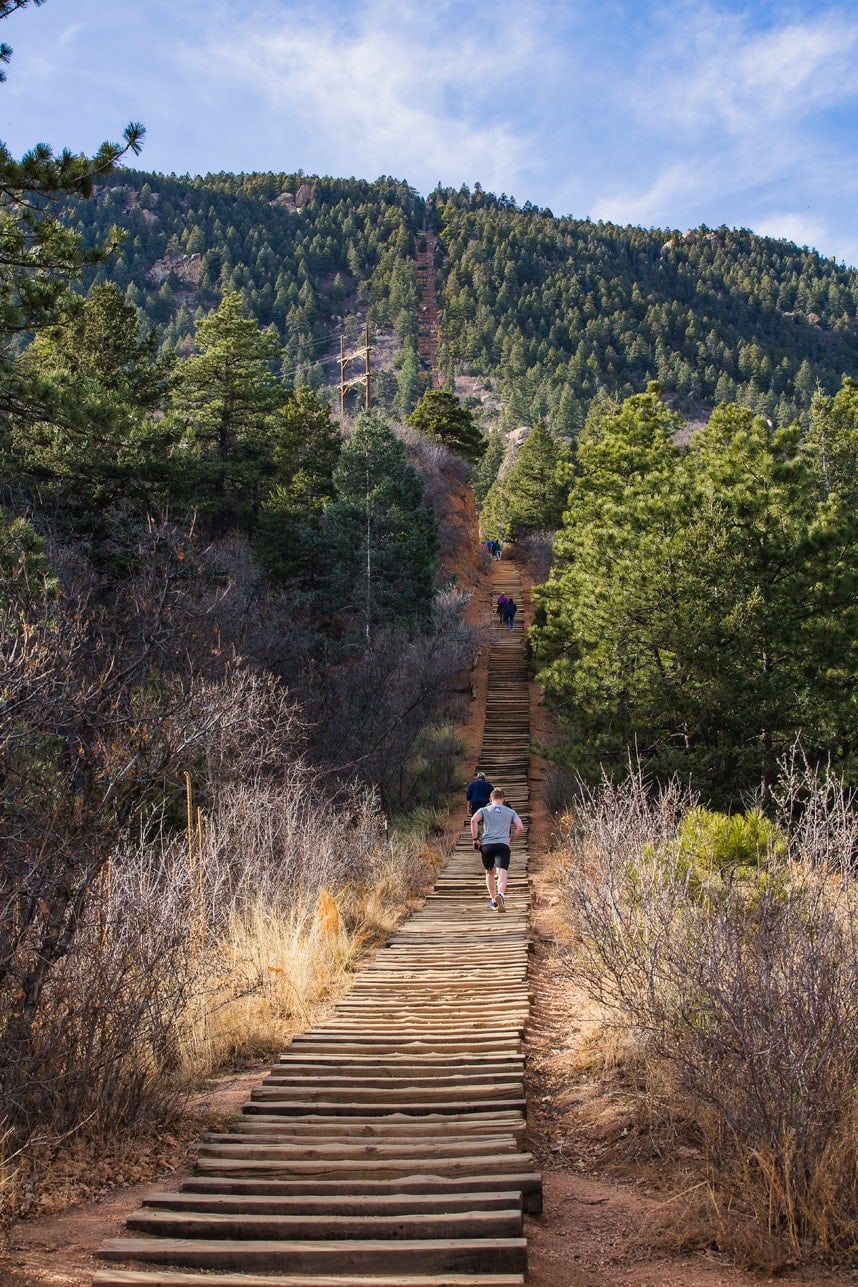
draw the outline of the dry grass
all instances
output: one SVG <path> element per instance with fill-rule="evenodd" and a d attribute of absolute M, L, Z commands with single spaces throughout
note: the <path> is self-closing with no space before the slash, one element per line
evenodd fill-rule
<path fill-rule="evenodd" d="M 681 1138 L 700 1148 L 704 1166 L 698 1182 L 663 1208 L 667 1226 L 683 1245 L 716 1246 L 748 1264 L 770 1269 L 808 1256 L 850 1254 L 858 1234 L 858 1121 L 855 1106 L 858 1064 L 858 894 L 851 868 L 855 833 L 850 799 L 829 780 L 806 772 L 786 777 L 780 795 L 790 808 L 787 846 L 772 846 L 756 867 L 732 871 L 697 865 L 676 842 L 677 825 L 696 803 L 674 784 L 654 793 L 640 777 L 583 794 L 574 816 L 566 819 L 568 916 L 577 947 L 566 958 L 571 974 L 608 1017 L 597 1043 L 603 1068 L 625 1067 L 638 1091 L 639 1113 L 666 1145 Z"/>
<path fill-rule="evenodd" d="M 152 1120 L 169 1121 L 184 1095 L 219 1069 L 275 1054 L 290 1033 L 311 1026 L 346 989 L 360 957 L 398 923 L 442 859 L 421 833 L 388 832 L 374 796 L 362 788 L 343 792 L 332 802 L 318 797 L 315 776 L 295 760 L 284 778 L 247 777 L 225 782 L 204 814 L 189 797 L 189 827 L 146 834 L 116 851 L 67 955 L 52 972 L 31 1059 L 63 1076 L 48 1081 L 33 1108 L 34 1124 L 22 1153 L 0 1161 L 0 1225 L 34 1203 L 41 1185 L 73 1147 L 103 1151 Z"/>

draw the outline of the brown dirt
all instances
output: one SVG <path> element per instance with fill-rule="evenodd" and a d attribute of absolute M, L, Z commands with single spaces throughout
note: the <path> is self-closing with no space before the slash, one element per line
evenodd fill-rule
<path fill-rule="evenodd" d="M 694 1151 L 680 1146 L 672 1157 L 655 1160 L 641 1149 L 632 1097 L 616 1078 L 601 1077 L 589 1044 L 591 1020 L 585 999 L 573 993 L 563 974 L 555 944 L 559 932 L 560 874 L 550 855 L 551 824 L 540 795 L 547 765 L 534 757 L 531 769 L 532 928 L 534 939 L 532 986 L 535 999 L 527 1040 L 530 1144 L 543 1171 L 545 1208 L 542 1216 L 526 1218 L 529 1247 L 528 1287 L 750 1287 L 776 1278 L 747 1273 L 715 1255 L 667 1253 L 659 1219 L 672 1195 L 696 1182 Z M 103 1192 L 93 1201 L 81 1202 L 82 1176 L 66 1180 L 66 1197 L 79 1202 L 65 1210 L 32 1216 L 15 1226 L 7 1254 L 0 1259 L 1 1287 L 86 1287 L 97 1265 L 93 1255 L 104 1239 L 122 1234 L 124 1221 L 148 1193 L 177 1186 L 193 1163 L 193 1139 L 237 1111 L 267 1069 L 268 1064 L 220 1078 L 191 1104 L 185 1124 L 166 1148 L 163 1139 L 144 1148 L 133 1164 L 157 1178 Z M 462 488 L 450 499 L 451 517 L 463 536 L 449 570 L 473 596 L 467 615 L 474 625 L 490 625 L 489 563 L 480 555 L 470 489 Z M 460 732 L 473 764 L 482 740 L 488 647 L 480 648 L 468 691 L 465 686 Z M 796 1287 L 824 1287 L 857 1279 L 858 1273 L 806 1266 L 785 1271 L 776 1281 Z M 531 687 L 533 739 L 549 742 L 553 730 L 535 686 Z M 450 814 L 450 835 L 461 825 L 462 804 L 457 799 Z M 518 564 L 526 592 L 531 588 L 526 565 Z M 529 596 L 523 607 L 528 624 L 533 619 Z M 56 1185 L 47 1201 L 62 1201 Z"/>
<path fill-rule="evenodd" d="M 222 1129 L 231 1115 L 236 1114 L 270 1066 L 266 1063 L 243 1071 L 224 1074 L 190 1100 L 184 1120 L 174 1131 L 124 1146 L 120 1153 L 105 1158 L 103 1166 L 120 1179 L 118 1185 L 102 1179 L 96 1198 L 86 1201 L 93 1177 L 102 1169 L 90 1159 L 77 1162 L 73 1152 L 66 1157 L 61 1174 L 56 1172 L 41 1194 L 38 1210 L 12 1228 L 9 1244 L 0 1258 L 0 1282 L 3 1287 L 86 1287 L 99 1266 L 94 1253 L 105 1239 L 123 1235 L 125 1221 L 148 1194 L 178 1187 L 192 1166 L 198 1140 L 204 1131 Z M 143 1182 L 126 1183 L 136 1174 Z"/>

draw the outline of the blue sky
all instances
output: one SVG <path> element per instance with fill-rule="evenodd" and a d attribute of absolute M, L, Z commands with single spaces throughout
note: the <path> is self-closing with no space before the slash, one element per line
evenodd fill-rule
<path fill-rule="evenodd" d="M 148 127 L 141 168 L 195 174 L 215 170 L 274 170 L 367 178 L 390 174 L 426 193 L 437 184 L 475 183 L 573 216 L 668 228 L 726 224 L 796 241 L 858 267 L 858 9 L 852 0 L 701 0 L 514 0 L 131 0 L 49 0 L 0 22 L 0 36 L 15 49 L 5 85 L 0 85 L 0 136 L 17 155 L 38 141 L 82 151 L 119 136 L 127 120 L 140 120 Z"/>

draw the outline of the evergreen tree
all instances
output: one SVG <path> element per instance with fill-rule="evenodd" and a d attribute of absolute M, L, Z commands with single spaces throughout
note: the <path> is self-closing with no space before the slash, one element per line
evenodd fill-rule
<path fill-rule="evenodd" d="M 111 172 L 128 152 L 140 153 L 144 131 L 140 124 L 127 125 L 122 144 L 104 142 L 92 158 L 65 150 L 56 157 L 46 144 L 38 144 L 17 161 L 6 146 L 0 142 L 0 416 L 29 414 L 31 407 L 41 407 L 41 394 L 31 375 L 22 375 L 16 364 L 16 348 L 21 338 L 57 319 L 70 284 L 79 280 L 85 265 L 99 261 L 122 237 L 114 227 L 87 249 L 80 234 L 66 226 L 60 215 L 70 199 L 91 197 L 95 181 Z M 28 4 L 30 0 L 0 0 L 0 20 Z M 12 50 L 6 44 L 0 45 L 0 62 L 8 62 Z"/>
<path fill-rule="evenodd" d="M 68 296 L 62 320 L 40 332 L 20 361 L 20 372 L 38 382 L 46 418 L 35 422 L 13 421 L 11 438 L 14 467 L 20 478 L 39 489 L 41 505 L 49 505 L 59 528 L 103 540 L 115 532 L 116 507 L 146 507 L 164 493 L 170 436 L 163 422 L 151 414 L 164 408 L 173 361 L 157 354 L 158 336 L 152 329 L 140 336 L 140 314 L 111 283 L 94 287 L 88 297 Z"/>
<path fill-rule="evenodd" d="M 315 574 L 313 559 L 317 543 L 315 539 L 325 507 L 336 497 L 333 474 L 342 446 L 340 431 L 329 409 L 306 387 L 288 393 L 283 404 L 273 415 L 271 424 L 274 482 L 261 508 L 257 541 L 260 557 L 271 575 L 282 581 L 312 578 Z"/>
<path fill-rule="evenodd" d="M 487 444 L 485 437 L 475 424 L 472 414 L 455 395 L 445 390 L 427 389 L 414 410 L 408 418 L 408 422 L 425 434 L 437 438 L 452 450 L 467 460 L 476 462 L 485 454 Z"/>
<path fill-rule="evenodd" d="M 319 604 L 352 623 L 357 622 L 368 640 L 378 626 L 396 620 L 424 620 L 431 607 L 437 540 L 434 518 L 424 504 L 424 487 L 421 478 L 406 461 L 404 449 L 387 423 L 375 412 L 361 414 L 350 439 L 344 446 L 334 473 L 337 498 L 325 511 L 323 552 L 325 573 L 321 578 Z"/>
<path fill-rule="evenodd" d="M 844 376 L 841 389 L 832 397 L 819 393 L 814 397 L 811 412 L 811 426 L 804 445 L 804 453 L 814 472 L 825 495 L 836 493 L 844 503 L 854 508 L 858 502 L 858 381 Z"/>
<path fill-rule="evenodd" d="M 486 441 L 486 450 L 479 462 L 474 473 L 473 484 L 473 489 L 478 509 L 481 508 L 490 489 L 496 480 L 506 454 L 506 442 L 505 437 L 501 432 L 496 431 L 489 434 Z"/>
<path fill-rule="evenodd" d="M 232 528 L 253 530 L 264 498 L 275 475 L 272 414 L 283 401 L 283 393 L 274 372 L 281 350 L 275 334 L 262 331 L 254 319 L 247 317 L 239 294 L 227 293 L 218 309 L 200 322 L 196 332 L 197 353 L 177 365 L 174 399 L 175 418 L 183 433 L 183 446 L 189 466 L 187 500 L 199 511 L 212 535 L 220 535 Z"/>
<path fill-rule="evenodd" d="M 492 487 L 488 493 L 481 511 L 481 525 L 486 534 L 496 534 L 503 539 L 516 540 L 528 532 L 554 530 L 560 526 L 568 492 L 570 473 L 570 452 L 566 443 L 553 437 L 544 425 L 538 423 L 530 432 L 522 445 L 512 466 Z"/>
<path fill-rule="evenodd" d="M 780 430 L 743 407 L 722 406 L 684 451 L 675 444 L 676 419 L 653 393 L 632 398 L 614 411 L 604 404 L 582 434 L 566 522 L 555 544 L 555 567 L 540 597 L 540 624 L 533 633 L 538 675 L 569 732 L 568 755 L 580 767 L 596 772 L 600 764 L 621 770 L 635 749 L 658 773 L 691 773 L 697 786 L 718 802 L 737 803 L 745 792 L 768 788 L 779 760 L 799 733 L 810 756 L 833 755 L 852 772 L 855 679 L 858 674 L 858 523 L 836 497 L 824 498 L 798 450 L 798 428 Z"/>

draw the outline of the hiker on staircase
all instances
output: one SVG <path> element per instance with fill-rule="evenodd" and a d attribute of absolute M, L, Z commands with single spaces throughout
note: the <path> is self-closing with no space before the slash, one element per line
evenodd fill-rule
<path fill-rule="evenodd" d="M 484 772 L 477 770 L 474 778 L 469 784 L 466 790 L 466 799 L 468 807 L 468 817 L 470 818 L 477 809 L 482 807 L 490 801 L 493 784 L 488 781 Z"/>
<path fill-rule="evenodd" d="M 486 875 L 486 885 L 489 895 L 489 906 L 501 913 L 506 912 L 505 899 L 511 853 L 511 842 L 517 839 L 524 831 L 524 825 L 517 812 L 505 804 L 505 792 L 496 787 L 492 790 L 489 804 L 474 812 L 471 820 L 471 832 L 474 849 L 480 852 Z"/>

